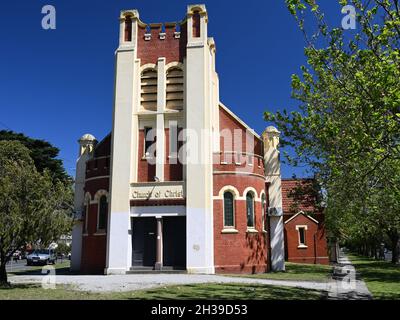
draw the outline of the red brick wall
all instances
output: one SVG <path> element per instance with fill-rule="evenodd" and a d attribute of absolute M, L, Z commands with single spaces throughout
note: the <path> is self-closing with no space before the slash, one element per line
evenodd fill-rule
<path fill-rule="evenodd" d="M 246 200 L 235 200 L 235 227 L 239 233 L 231 234 L 225 234 L 221 232 L 223 229 L 223 200 L 214 200 L 214 254 L 215 268 L 217 273 L 253 273 L 266 272 L 268 268 L 266 252 L 267 252 L 267 234 L 262 231 L 261 202 L 255 202 L 255 226 L 259 233 L 247 233 Z"/>
<path fill-rule="evenodd" d="M 106 176 L 109 175 L 110 163 L 110 158 L 108 157 L 103 157 L 99 158 L 96 158 L 92 159 L 87 162 L 86 171 L 86 179 L 94 177 Z"/>
<path fill-rule="evenodd" d="M 246 147 L 246 128 L 241 124 L 221 107 L 220 107 L 219 111 L 220 131 L 226 129 L 232 131 L 232 136 L 231 134 L 232 139 L 226 138 L 225 137 L 226 141 L 224 141 L 224 137 L 221 135 L 220 141 L 221 151 L 240 151 L 238 150 L 234 150 L 234 142 L 237 143 L 237 142 L 232 140 L 235 139 L 234 130 L 242 130 L 241 139 L 242 143 L 241 144 L 242 152 L 247 152 Z M 253 135 L 252 136 L 254 148 L 253 152 L 258 155 L 263 156 L 262 141 Z M 225 150 L 225 145 L 227 146 L 227 150 Z"/>
<path fill-rule="evenodd" d="M 154 181 L 154 177 L 156 174 L 156 168 L 155 164 L 150 164 L 144 157 L 144 130 L 140 129 L 142 130 L 139 130 L 138 153 L 138 182 L 150 182 Z"/>
<path fill-rule="evenodd" d="M 170 148 L 170 141 L 169 128 L 165 129 L 165 144 L 164 175 L 164 180 L 167 181 L 182 181 L 183 179 L 183 167 L 179 160 L 180 159 L 175 159 L 169 158 Z M 178 146 L 177 144 L 178 151 L 182 143 L 178 141 Z"/>
<path fill-rule="evenodd" d="M 151 28 L 151 40 L 146 41 L 144 36 L 146 32 L 145 28 L 139 27 L 138 30 L 138 37 L 137 41 L 138 49 L 138 56 L 141 60 L 141 65 L 152 63 L 157 64 L 158 57 L 166 57 L 166 63 L 177 61 L 183 63 L 183 59 L 186 55 L 187 33 L 187 27 L 186 23 L 181 26 L 181 35 L 179 39 L 174 38 L 175 26 L 166 26 L 165 31 L 167 37 L 163 40 L 159 39 L 160 28 Z"/>
<path fill-rule="evenodd" d="M 223 154 L 219 154 L 213 153 L 213 166 L 214 172 L 219 171 L 225 171 L 241 173 L 256 174 L 264 177 L 264 163 L 262 158 L 256 156 L 250 157 L 243 154 L 236 155 L 228 153 Z M 238 164 L 235 162 L 238 161 Z"/>
<path fill-rule="evenodd" d="M 325 233 L 325 229 L 323 225 L 323 220 L 318 224 L 302 214 L 300 214 L 292 220 L 285 224 L 285 248 L 286 260 L 290 262 L 305 263 L 329 264 L 328 251 Z M 298 236 L 298 232 L 296 229 L 296 225 L 307 225 L 306 236 L 306 242 L 307 248 L 298 248 L 299 243 Z M 287 222 L 290 217 L 285 217 Z"/>
<path fill-rule="evenodd" d="M 97 218 L 98 204 L 91 204 L 89 208 L 88 223 L 88 227 L 87 234 L 82 237 L 81 273 L 90 274 L 103 274 L 106 263 L 106 235 L 95 235 L 97 226 Z M 86 175 L 86 179 L 91 179 L 85 182 L 84 191 L 90 193 L 92 201 L 97 191 L 102 190 L 109 191 L 109 182 L 110 160 L 111 135 L 109 135 L 98 144 L 94 152 L 95 157 L 87 162 Z M 84 225 L 86 220 L 84 219 Z"/>
<path fill-rule="evenodd" d="M 99 142 L 95 148 L 94 153 L 94 157 L 96 158 L 106 156 L 110 156 L 111 152 L 111 133 L 110 133 L 101 141 Z"/>
<path fill-rule="evenodd" d="M 223 227 L 223 199 L 215 199 L 213 211 L 214 213 L 214 255 L 216 272 L 221 273 L 251 273 L 266 272 L 268 268 L 267 257 L 267 242 L 268 238 L 266 233 L 262 232 L 262 206 L 261 201 L 254 201 L 255 227 L 258 233 L 247 233 L 246 201 L 235 199 L 234 205 L 235 219 L 235 227 L 238 233 L 230 234 L 222 233 Z M 257 198 L 260 198 L 261 191 L 265 190 L 264 165 L 262 157 L 262 145 L 260 140 L 253 136 L 254 146 L 252 150 L 246 150 L 246 129 L 235 119 L 228 113 L 224 109 L 220 108 L 220 130 L 227 129 L 232 132 L 236 129 L 242 131 L 242 138 L 239 145 L 243 149 L 239 151 L 253 153 L 261 157 L 252 156 L 252 166 L 250 166 L 249 158 L 242 154 L 237 158 L 224 159 L 227 154 L 222 155 L 214 154 L 214 169 L 213 192 L 214 196 L 218 196 L 220 191 L 224 186 L 231 185 L 237 189 L 241 197 L 245 197 L 244 190 L 248 187 L 253 187 L 257 193 Z M 224 142 L 221 137 L 221 151 L 237 151 L 231 140 L 228 141 L 227 149 L 224 150 Z M 221 164 L 221 161 L 227 161 L 229 164 Z M 233 173 L 216 173 L 226 171 Z"/>
<path fill-rule="evenodd" d="M 97 178 L 99 179 L 95 179 L 87 181 L 86 181 L 84 189 L 86 194 L 86 192 L 89 192 L 91 195 L 92 199 L 98 190 L 104 190 L 108 191 L 109 189 L 109 178 Z"/>
<path fill-rule="evenodd" d="M 98 204 L 91 204 L 89 208 L 87 235 L 84 235 L 82 239 L 82 253 L 81 268 L 80 272 L 86 274 L 103 274 L 106 263 L 106 235 L 95 235 L 97 226 L 97 216 Z"/>

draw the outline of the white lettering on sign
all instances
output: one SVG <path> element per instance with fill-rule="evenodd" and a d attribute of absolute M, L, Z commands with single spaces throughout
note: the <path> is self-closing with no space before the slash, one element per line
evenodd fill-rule
<path fill-rule="evenodd" d="M 132 198 L 135 199 L 180 199 L 184 197 L 183 191 L 183 187 L 179 186 L 171 188 L 171 186 L 159 186 L 153 187 L 144 186 L 140 187 L 136 187 L 132 189 Z"/>

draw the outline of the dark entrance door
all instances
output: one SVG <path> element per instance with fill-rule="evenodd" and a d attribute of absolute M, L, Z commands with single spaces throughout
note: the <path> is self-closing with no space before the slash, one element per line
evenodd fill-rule
<path fill-rule="evenodd" d="M 156 259 L 156 244 L 157 234 L 156 223 L 156 219 L 152 217 L 147 218 L 132 218 L 132 266 L 135 267 L 145 266 L 146 267 L 154 267 Z"/>
<path fill-rule="evenodd" d="M 163 266 L 169 267 L 173 267 L 175 269 L 186 269 L 186 217 L 163 217 Z"/>

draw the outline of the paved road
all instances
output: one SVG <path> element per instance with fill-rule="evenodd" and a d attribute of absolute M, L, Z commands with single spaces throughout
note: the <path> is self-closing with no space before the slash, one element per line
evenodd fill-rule
<path fill-rule="evenodd" d="M 15 261 L 10 261 L 6 266 L 6 271 L 9 272 L 17 272 L 15 271 L 23 272 L 27 272 L 35 270 L 37 270 L 37 267 L 35 266 L 27 266 L 25 258 L 21 260 Z M 61 260 L 57 260 L 58 263 L 62 261 Z M 64 259 L 63 261 L 68 261 Z"/>
<path fill-rule="evenodd" d="M 9 261 L 11 262 L 7 263 L 6 268 L 7 272 L 20 271 L 28 271 L 33 268 L 32 267 L 26 265 L 26 261 L 24 258 L 23 260 L 13 261 Z"/>

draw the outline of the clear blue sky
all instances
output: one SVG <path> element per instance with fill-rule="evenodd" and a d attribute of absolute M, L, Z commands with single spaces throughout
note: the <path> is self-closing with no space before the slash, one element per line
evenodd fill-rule
<path fill-rule="evenodd" d="M 40 1 L 31 0 L 27 1 L 1 2 L 0 10 L 0 128 L 14 130 L 35 138 L 45 139 L 60 149 L 60 155 L 68 172 L 73 175 L 78 148 L 77 139 L 85 133 L 91 133 L 101 140 L 111 129 L 112 117 L 114 74 L 114 52 L 117 47 L 119 27 L 118 20 L 120 10 L 134 8 L 139 10 L 141 19 L 145 22 L 163 22 L 180 20 L 185 16 L 187 1 L 150 1 L 94 1 L 56 0 Z M 267 125 L 262 118 L 265 110 L 273 111 L 284 108 L 293 109 L 299 104 L 290 98 L 290 77 L 306 62 L 303 54 L 304 40 L 294 20 L 287 11 L 283 0 L 263 0 L 231 1 L 199 1 L 206 4 L 209 16 L 209 35 L 215 38 L 217 49 L 217 69 L 220 79 L 220 100 L 260 134 Z M 43 30 L 41 26 L 41 8 L 47 4 L 54 5 L 57 11 L 57 30 Z M 330 0 L 328 4 L 323 4 L 333 25 L 340 26 L 342 16 L 336 0 Z M 293 173 L 302 176 L 306 175 L 303 168 L 294 168 L 284 165 L 282 172 L 284 177 L 291 177 Z"/>

